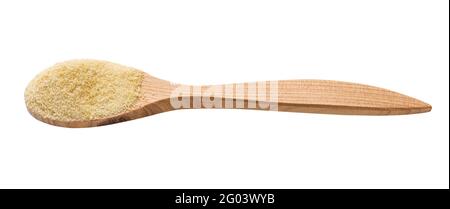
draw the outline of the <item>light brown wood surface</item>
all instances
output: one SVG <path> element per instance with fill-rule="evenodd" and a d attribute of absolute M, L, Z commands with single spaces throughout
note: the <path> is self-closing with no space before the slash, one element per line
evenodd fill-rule
<path fill-rule="evenodd" d="M 176 84 L 146 75 L 142 84 L 140 100 L 129 110 L 119 115 L 87 121 L 57 121 L 44 118 L 29 111 L 33 116 L 44 122 L 54 125 L 66 127 L 92 127 L 122 122 L 177 109 L 202 108 L 229 108 L 269 110 L 268 105 L 275 106 L 277 111 L 331 114 L 356 115 L 394 115 L 411 114 L 427 112 L 431 110 L 431 106 L 417 99 L 388 90 L 376 87 L 359 84 L 345 82 L 318 80 L 294 80 L 274 81 L 276 88 L 274 89 L 270 82 L 260 83 L 260 85 L 253 83 L 207 86 L 191 86 Z M 204 101 L 219 101 L 220 105 L 210 106 L 205 105 L 201 102 L 200 105 L 194 105 L 195 101 Z M 189 101 L 189 106 L 174 107 L 170 101 Z M 268 95 L 271 90 L 276 93 L 276 102 Z M 259 93 L 266 91 L 266 96 L 259 97 Z"/>

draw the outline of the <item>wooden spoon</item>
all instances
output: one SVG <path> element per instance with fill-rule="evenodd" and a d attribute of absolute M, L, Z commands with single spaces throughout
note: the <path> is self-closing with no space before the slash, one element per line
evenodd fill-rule
<path fill-rule="evenodd" d="M 324 80 L 288 80 L 222 85 L 204 86 L 193 86 L 176 84 L 145 74 L 141 86 L 139 99 L 132 107 L 121 113 L 91 120 L 64 121 L 47 118 L 28 108 L 30 113 L 39 120 L 52 125 L 67 127 L 90 127 L 111 124 L 135 119 L 163 112 L 179 109 L 204 108 L 224 108 L 269 110 L 294 112 L 352 115 L 396 115 L 420 113 L 431 111 L 431 106 L 419 100 L 385 89 L 366 85 L 344 82 Z"/>

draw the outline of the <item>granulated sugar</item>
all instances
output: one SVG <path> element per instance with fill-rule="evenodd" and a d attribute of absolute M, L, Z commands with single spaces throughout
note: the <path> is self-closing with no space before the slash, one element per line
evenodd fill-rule
<path fill-rule="evenodd" d="M 56 64 L 38 75 L 30 82 L 25 92 L 25 98 L 27 107 L 33 112 L 43 117 L 55 120 L 64 121 L 77 121 L 97 119 L 117 115 L 131 108 L 139 98 L 141 85 L 144 75 L 141 71 L 128 67 L 104 61 L 90 60 L 73 60 Z"/>

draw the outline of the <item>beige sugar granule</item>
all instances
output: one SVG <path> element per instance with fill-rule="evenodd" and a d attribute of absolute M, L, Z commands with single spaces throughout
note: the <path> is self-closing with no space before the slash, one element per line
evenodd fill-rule
<path fill-rule="evenodd" d="M 73 60 L 56 64 L 38 75 L 31 81 L 26 89 L 25 94 L 26 104 L 29 110 L 45 118 L 62 121 L 77 121 L 97 119 L 117 115 L 124 112 L 132 107 L 138 101 L 140 94 L 141 84 L 144 76 L 143 72 L 135 69 L 117 64 L 104 61 L 90 60 Z"/>

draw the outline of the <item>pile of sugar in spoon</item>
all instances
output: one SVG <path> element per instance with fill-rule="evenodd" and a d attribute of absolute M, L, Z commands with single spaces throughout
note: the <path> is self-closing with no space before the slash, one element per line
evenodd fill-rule
<path fill-rule="evenodd" d="M 132 107 L 139 98 L 140 94 L 141 84 L 144 77 L 144 73 L 136 69 L 104 61 L 90 60 L 71 60 L 54 65 L 36 76 L 30 83 L 26 89 L 25 94 L 26 105 L 33 112 L 49 119 L 63 121 L 79 121 L 105 117 L 122 113 Z"/>

